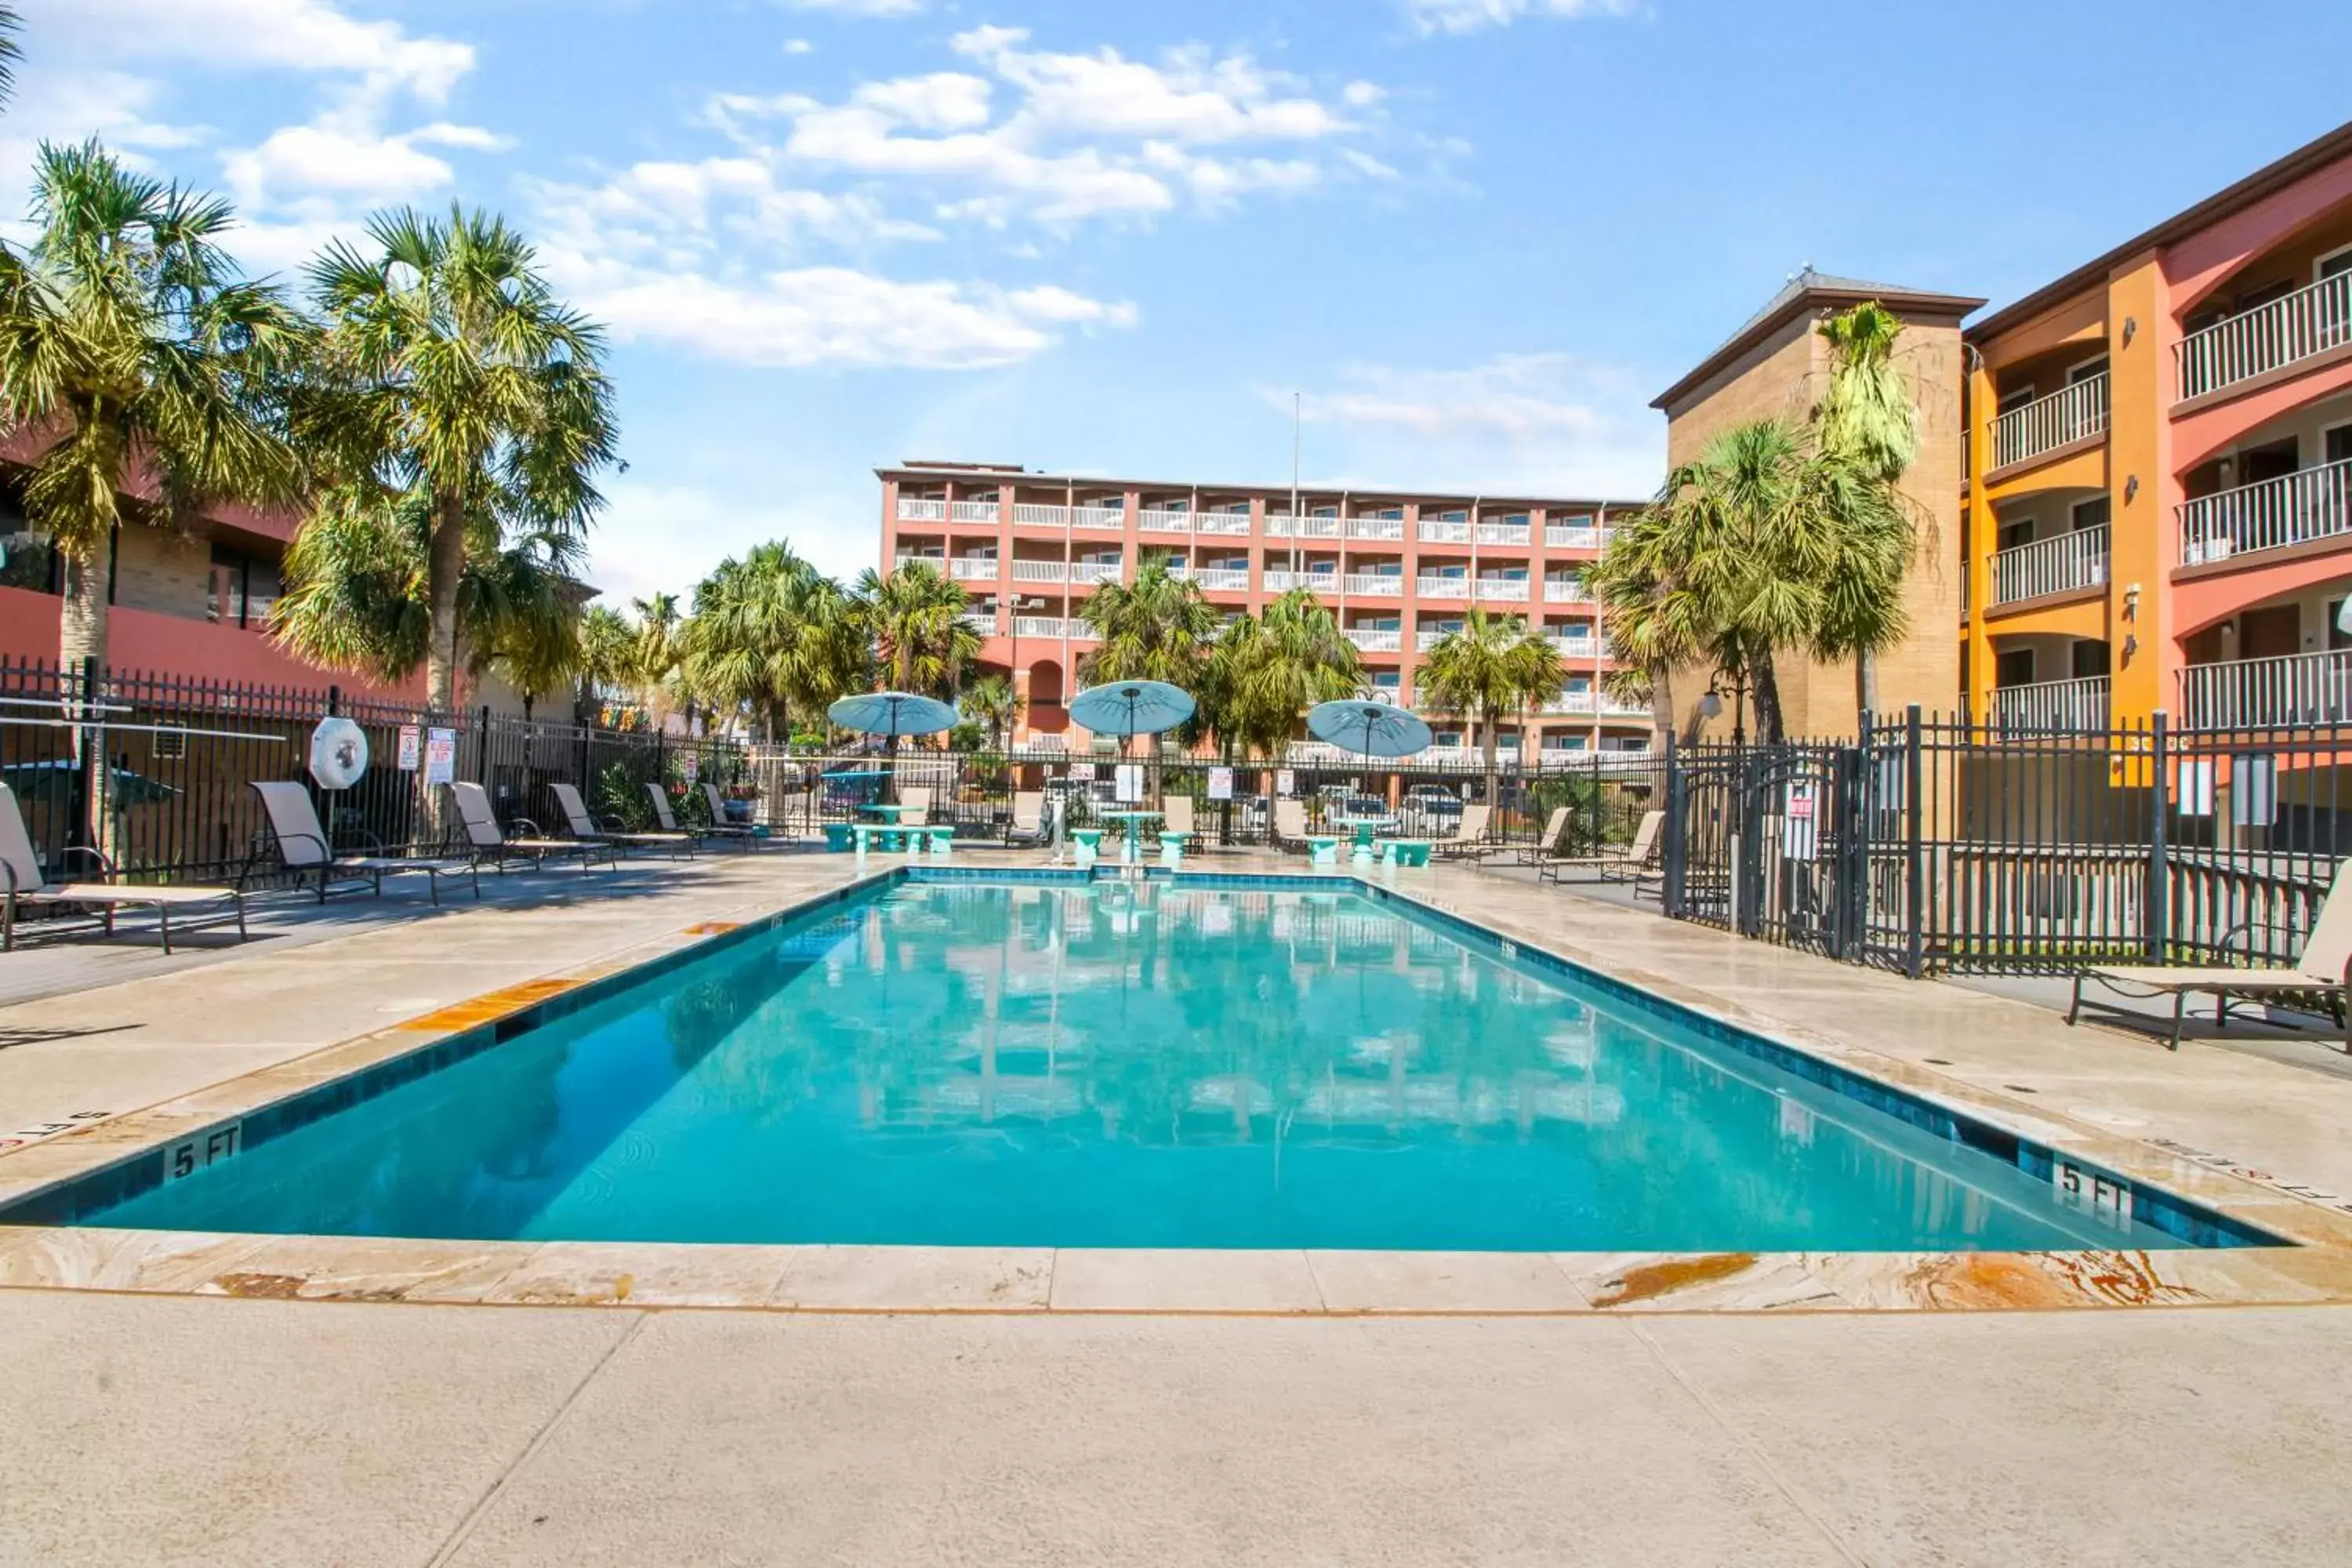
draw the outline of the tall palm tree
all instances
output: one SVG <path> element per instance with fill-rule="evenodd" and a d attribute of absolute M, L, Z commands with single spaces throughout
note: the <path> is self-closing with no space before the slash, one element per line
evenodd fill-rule
<path fill-rule="evenodd" d="M 13 95 L 14 68 L 22 58 L 22 51 L 16 36 L 21 29 L 21 17 L 12 5 L 0 5 L 0 106 L 4 106 Z"/>
<path fill-rule="evenodd" d="M 640 632 L 624 615 L 607 605 L 595 605 L 585 609 L 579 626 L 581 687 L 575 717 L 583 723 L 594 723 L 600 719 L 607 696 L 634 696 Z"/>
<path fill-rule="evenodd" d="M 1486 801 L 1496 801 L 1499 727 L 1505 717 L 1519 716 L 1559 697 L 1565 684 L 1565 672 L 1556 647 L 1520 617 L 1491 615 L 1474 605 L 1461 630 L 1447 634 L 1433 647 L 1416 679 L 1419 692 L 1429 704 L 1475 721 L 1481 731 Z"/>
<path fill-rule="evenodd" d="M 881 676 L 888 689 L 945 698 L 953 696 L 984 643 L 984 637 L 963 619 L 969 603 L 964 590 L 931 565 L 917 563 L 900 566 L 885 577 L 870 569 L 862 574 L 856 591 L 856 615 L 870 637 Z"/>
<path fill-rule="evenodd" d="M 130 172 L 95 142 L 73 147 L 43 146 L 37 160 L 28 248 L 0 245 L 0 425 L 48 438 L 25 488 L 27 523 L 51 537 L 65 564 L 60 655 L 67 664 L 107 655 L 109 574 L 119 530 L 124 526 L 184 527 L 215 503 L 284 504 L 297 494 L 300 468 L 281 428 L 278 395 L 310 340 L 305 322 L 274 287 L 246 281 L 218 241 L 233 221 L 226 203 Z"/>
<path fill-rule="evenodd" d="M 678 630 L 679 668 L 688 688 L 715 707 L 746 711 L 771 741 L 786 737 L 793 716 L 819 725 L 829 703 L 867 683 L 871 647 L 856 600 L 782 542 L 771 542 L 723 562 L 695 589 L 692 609 Z"/>
<path fill-rule="evenodd" d="M 385 496 L 422 496 L 429 506 L 425 584 L 426 701 L 444 712 L 455 704 L 460 628 L 459 594 L 470 554 L 493 554 L 516 534 L 578 537 L 604 503 L 593 479 L 614 459 L 615 434 L 600 329 L 557 301 L 537 271 L 533 249 L 499 217 L 455 209 L 443 220 L 404 208 L 372 219 L 364 248 L 337 240 L 309 268 L 314 300 L 327 324 L 317 372 L 295 404 L 295 430 L 339 486 Z"/>
<path fill-rule="evenodd" d="M 1839 520 L 1826 584 L 1830 597 L 1814 650 L 1822 659 L 1853 658 L 1858 714 L 1876 711 L 1876 656 L 1901 642 L 1908 628 L 1900 586 L 1918 545 L 1916 517 L 1898 488 L 1918 448 L 1919 413 L 1909 388 L 1893 359 L 1904 322 L 1876 301 L 1865 301 L 1823 321 L 1817 329 L 1832 349 L 1831 378 L 1815 422 L 1821 460 L 1812 477 L 1821 504 Z"/>
<path fill-rule="evenodd" d="M 973 682 L 960 694 L 959 707 L 965 719 L 982 727 L 992 750 L 1003 750 L 1006 737 L 1017 724 L 1025 705 L 1008 675 L 990 674 Z"/>
<path fill-rule="evenodd" d="M 1110 680 L 1157 679 L 1192 689 L 1217 637 L 1221 617 L 1195 581 L 1171 574 L 1165 558 L 1150 558 L 1140 564 L 1134 584 L 1106 583 L 1097 587 L 1080 607 L 1079 616 L 1094 627 L 1100 639 L 1097 648 L 1079 661 L 1079 678 L 1089 685 Z"/>
<path fill-rule="evenodd" d="M 1309 590 L 1297 587 L 1271 601 L 1258 616 L 1240 618 L 1219 637 L 1202 676 L 1202 718 L 1230 757 L 1237 752 L 1271 756 L 1296 736 L 1304 713 L 1316 703 L 1355 696 L 1366 688 L 1360 652 L 1344 635 L 1335 614 Z"/>

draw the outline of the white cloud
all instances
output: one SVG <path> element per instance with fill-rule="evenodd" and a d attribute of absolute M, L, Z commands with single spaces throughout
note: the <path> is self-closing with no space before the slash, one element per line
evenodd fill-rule
<path fill-rule="evenodd" d="M 1368 365 L 1349 366 L 1333 389 L 1307 391 L 1301 408 L 1306 423 L 1328 427 L 1355 479 L 1392 483 L 1409 473 L 1413 483 L 1621 495 L 1646 494 L 1656 487 L 1663 460 L 1663 426 L 1645 406 L 1644 383 L 1626 370 L 1558 353 L 1502 354 L 1466 367 L 1431 370 Z M 1289 389 L 1265 387 L 1260 395 L 1286 414 L 1292 403 Z"/>
<path fill-rule="evenodd" d="M 1407 16 L 1423 34 L 1441 32 L 1457 34 L 1508 25 L 1522 16 L 1543 16 L 1566 18 L 1625 15 L 1634 8 L 1635 0 L 1404 0 Z"/>
<path fill-rule="evenodd" d="M 91 57 L 124 61 L 149 59 L 223 67 L 273 67 L 305 73 L 335 72 L 362 77 L 438 103 L 476 62 L 472 47 L 448 39 L 410 37 L 396 22 L 357 20 L 326 0 L 17 0 L 29 37 L 67 62 Z"/>
<path fill-rule="evenodd" d="M 745 476 L 742 482 L 717 491 L 696 485 L 648 482 L 624 477 L 606 486 L 609 506 L 591 535 L 586 577 L 616 609 L 656 592 L 677 593 L 684 608 L 696 584 L 722 560 L 769 541 L 782 540 L 821 570 L 845 583 L 877 563 L 879 547 L 878 500 L 870 497 L 855 505 L 813 498 L 811 484 L 777 476 Z M 782 508 L 747 499 L 766 496 L 810 497 Z"/>
<path fill-rule="evenodd" d="M 808 54 L 813 50 L 814 46 L 809 40 L 802 38 L 787 38 L 782 45 L 782 51 L 788 56 L 797 56 Z"/>

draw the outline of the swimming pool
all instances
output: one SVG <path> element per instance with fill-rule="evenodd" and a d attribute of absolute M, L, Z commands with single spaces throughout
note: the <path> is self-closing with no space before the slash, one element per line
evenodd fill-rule
<path fill-rule="evenodd" d="M 183 1229 L 531 1240 L 1601 1251 L 1945 1250 L 2180 1247 L 2268 1240 L 2175 1198 L 2108 1182 L 2036 1146 L 1349 881 L 1249 879 L 1128 881 L 902 875 L 884 886 L 751 931 L 398 1082 L 344 1088 L 335 1109 L 247 1125 L 226 1156 L 124 1185 L 131 1197 L 63 1216 L 82 1224 Z"/>

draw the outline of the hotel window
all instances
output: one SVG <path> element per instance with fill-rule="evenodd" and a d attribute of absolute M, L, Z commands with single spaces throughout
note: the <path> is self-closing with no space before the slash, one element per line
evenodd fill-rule
<path fill-rule="evenodd" d="M 2330 464 L 2352 460 L 2352 422 L 2326 429 L 2322 436 L 2323 451 L 2322 461 Z"/>
<path fill-rule="evenodd" d="M 2000 395 L 1997 404 L 1997 415 L 2006 415 L 2032 402 L 2035 395 L 2034 387 L 2030 383 Z"/>
<path fill-rule="evenodd" d="M 2011 521 L 2000 522 L 1998 528 L 1996 549 L 2001 551 L 2010 550 L 2032 542 L 2035 531 L 2035 521 L 2030 515 Z"/>
<path fill-rule="evenodd" d="M 2033 684 L 2035 679 L 2035 658 L 2033 650 L 2029 647 L 1996 653 L 1996 686 L 2003 688 Z"/>
<path fill-rule="evenodd" d="M 2107 526 L 2111 514 L 2111 498 L 2103 495 L 2074 504 L 2070 512 L 2072 528 L 2076 531 Z"/>

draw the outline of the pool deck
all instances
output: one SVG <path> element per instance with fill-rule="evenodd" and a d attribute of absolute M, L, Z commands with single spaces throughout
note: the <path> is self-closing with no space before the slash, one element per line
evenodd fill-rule
<path fill-rule="evenodd" d="M 1841 966 L 1491 872 L 1444 867 L 1397 875 L 1396 889 L 2310 1243 L 2292 1250 L 1940 1256 L 1413 1255 L 462 1244 L 37 1229 L 0 1231 L 0 1561 L 132 1563 L 204 1552 L 234 1562 L 2340 1562 L 2352 1547 L 2352 1090 L 2325 1038 L 2254 1056 L 2194 1040 L 2176 1056 L 2125 1029 L 2066 1027 L 2027 1002 Z M 635 862 L 615 879 L 549 872 L 423 919 L 422 898 L 266 910 L 250 946 L 174 957 L 123 942 L 1 958 L 0 1047 L 0 1197 L 18 1194 L 850 882 L 849 856 L 718 854 L 681 866 Z M 1297 871 L 1297 860 L 1220 854 L 1202 869 Z M 959 853 L 958 866 L 1034 864 L 1038 857 Z"/>

